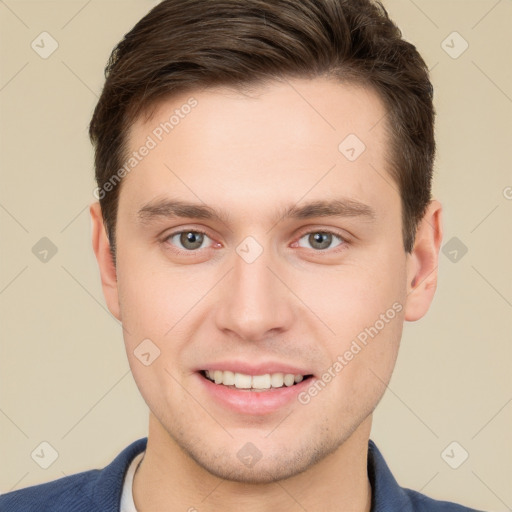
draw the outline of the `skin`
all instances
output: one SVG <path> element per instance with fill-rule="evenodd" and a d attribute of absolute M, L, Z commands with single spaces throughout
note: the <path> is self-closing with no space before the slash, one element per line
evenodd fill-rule
<path fill-rule="evenodd" d="M 418 229 L 413 253 L 404 252 L 401 228 L 401 204 L 398 190 L 386 170 L 388 138 L 383 104 L 372 90 L 320 78 L 270 83 L 246 94 L 222 87 L 183 94 L 161 102 L 150 120 L 138 119 L 129 131 L 129 148 L 137 150 L 156 126 L 193 96 L 199 103 L 122 181 L 117 222 L 117 269 L 113 265 L 98 203 L 90 205 L 93 247 L 98 261 L 103 290 L 110 312 L 122 322 L 128 359 L 136 383 L 150 410 L 147 452 L 134 478 L 133 493 L 137 510 L 249 510 L 370 511 L 371 489 L 367 474 L 367 455 L 372 415 L 390 380 L 397 355 L 404 321 L 416 321 L 426 313 L 435 294 L 439 248 L 442 241 L 441 204 L 432 200 Z M 403 308 L 306 406 L 295 400 L 271 414 L 249 415 L 231 411 L 210 398 L 199 381 L 196 369 L 227 358 L 253 362 L 270 359 L 306 367 L 318 378 L 348 349 L 356 336 L 377 321 L 396 302 Z M 229 211 L 229 223 L 193 218 L 159 218 L 146 225 L 137 220 L 137 211 L 150 200 L 169 196 Z M 361 217 L 325 217 L 279 220 L 278 213 L 288 205 L 344 197 L 364 203 L 376 211 L 373 222 Z M 201 248 L 180 256 L 175 250 L 187 251 L 178 237 L 168 236 L 178 230 L 203 229 L 208 233 Z M 337 148 L 349 133 L 358 135 L 367 149 L 352 163 Z M 144 366 L 133 351 L 147 337 L 162 351 L 152 364 Z M 264 248 L 262 254 L 250 265 L 235 250 L 250 235 Z M 255 445 L 263 456 L 252 468 L 242 464 L 236 454 L 248 441 Z M 321 251 L 308 234 L 333 230 L 343 239 L 333 237 L 331 246 Z"/>

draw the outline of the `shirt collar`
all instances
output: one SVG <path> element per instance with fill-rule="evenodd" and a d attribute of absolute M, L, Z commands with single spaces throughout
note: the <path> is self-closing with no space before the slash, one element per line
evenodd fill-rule
<path fill-rule="evenodd" d="M 406 493 L 398 484 L 393 476 L 382 455 L 373 441 L 369 439 L 368 452 L 368 475 L 372 489 L 372 501 L 371 512 L 387 512 L 391 510 L 399 510 L 402 512 L 408 512 L 413 510 L 410 500 Z"/>

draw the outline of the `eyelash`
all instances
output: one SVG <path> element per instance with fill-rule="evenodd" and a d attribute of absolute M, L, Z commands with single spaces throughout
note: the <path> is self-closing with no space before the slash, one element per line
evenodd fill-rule
<path fill-rule="evenodd" d="M 342 249 L 348 244 L 348 240 L 336 232 L 328 229 L 304 231 L 297 239 L 297 243 L 306 235 L 318 233 L 332 235 L 340 240 L 340 243 L 333 249 L 318 250 L 312 249 L 311 250 L 317 253 L 337 252 Z M 184 229 L 175 231 L 165 236 L 162 243 L 167 244 L 167 241 L 176 235 L 190 232 L 195 233 L 199 233 L 206 236 L 211 239 L 211 238 L 207 232 L 200 229 Z M 203 249 L 188 250 L 180 249 L 175 246 L 174 245 L 172 250 L 180 255 L 193 256 Z"/>

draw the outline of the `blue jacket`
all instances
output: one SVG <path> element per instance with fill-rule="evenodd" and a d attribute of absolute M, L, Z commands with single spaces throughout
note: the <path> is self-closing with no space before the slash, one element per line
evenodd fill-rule
<path fill-rule="evenodd" d="M 130 463 L 137 454 L 145 450 L 147 438 L 142 438 L 129 445 L 108 465 L 101 470 L 95 469 L 68 476 L 46 483 L 37 485 L 0 495 L 0 512 L 119 512 L 124 475 Z M 479 512 L 472 509 L 449 502 L 433 500 L 415 491 L 399 487 L 382 456 L 373 441 L 369 440 L 368 465 L 368 473 L 372 489 L 372 512 Z"/>

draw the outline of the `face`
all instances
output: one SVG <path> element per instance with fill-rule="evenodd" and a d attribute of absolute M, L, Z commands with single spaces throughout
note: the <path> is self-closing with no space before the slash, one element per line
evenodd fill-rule
<path fill-rule="evenodd" d="M 245 94 L 222 87 L 180 95 L 160 104 L 150 121 L 138 120 L 129 132 L 129 152 L 138 151 L 137 162 L 122 181 L 117 221 L 117 296 L 109 302 L 122 321 L 128 358 L 136 382 L 161 430 L 200 466 L 219 477 L 248 482 L 267 482 L 300 473 L 335 451 L 369 418 L 391 377 L 401 336 L 407 290 L 407 258 L 403 248 L 400 195 L 388 172 L 384 105 L 371 90 L 320 79 L 274 83 Z"/>

